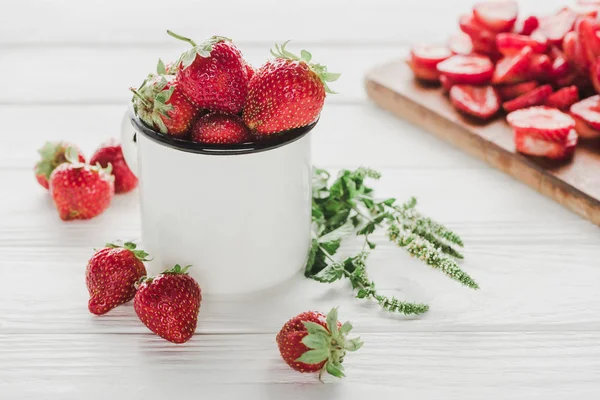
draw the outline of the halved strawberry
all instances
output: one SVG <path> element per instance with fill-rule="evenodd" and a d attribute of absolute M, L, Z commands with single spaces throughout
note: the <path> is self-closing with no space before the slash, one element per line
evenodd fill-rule
<path fill-rule="evenodd" d="M 569 65 L 566 58 L 561 50 L 554 46 L 552 46 L 549 52 L 552 63 L 549 79 L 556 80 L 568 74 L 569 70 Z"/>
<path fill-rule="evenodd" d="M 597 93 L 600 93 L 600 58 L 598 58 L 591 66 L 589 70 L 590 80 L 591 81 L 594 88 Z"/>
<path fill-rule="evenodd" d="M 509 32 L 513 27 L 517 18 L 518 8 L 516 2 L 509 0 L 505 0 L 503 1 L 488 1 L 475 4 L 473 11 L 474 18 L 488 29 L 495 32 Z"/>
<path fill-rule="evenodd" d="M 503 107 L 507 112 L 511 112 L 519 109 L 526 108 L 534 106 L 543 104 L 549 95 L 552 94 L 552 87 L 549 85 L 544 85 L 539 87 L 512 100 L 503 103 Z"/>
<path fill-rule="evenodd" d="M 507 122 L 513 128 L 515 132 L 526 134 L 538 137 L 544 140 L 553 141 L 564 141 L 569 133 L 575 126 L 575 121 L 568 114 L 564 113 L 556 108 L 543 107 L 533 107 L 522 109 L 512 112 L 507 115 Z"/>
<path fill-rule="evenodd" d="M 575 121 L 575 129 L 580 137 L 584 139 L 595 139 L 600 138 L 600 131 L 593 128 L 589 125 L 582 119 L 576 116 L 572 115 L 572 117 Z"/>
<path fill-rule="evenodd" d="M 533 156 L 544 157 L 555 160 L 563 160 L 568 158 L 573 155 L 578 139 L 577 131 L 571 130 L 565 140 L 561 142 L 545 140 L 531 134 L 515 131 L 514 137 L 516 150 L 521 153 Z"/>
<path fill-rule="evenodd" d="M 520 51 L 527 46 L 531 47 L 534 53 L 545 53 L 547 49 L 548 45 L 547 39 L 536 31 L 531 36 L 527 36 L 514 33 L 501 33 L 496 36 L 496 45 L 499 52 L 506 56 L 512 55 Z"/>
<path fill-rule="evenodd" d="M 532 51 L 531 47 L 526 46 L 513 56 L 507 56 L 500 60 L 496 65 L 491 82 L 495 84 L 504 83 L 513 83 L 526 80 L 529 74 L 528 73 Z"/>
<path fill-rule="evenodd" d="M 439 80 L 440 82 L 444 93 L 448 93 L 454 84 L 454 82 L 447 76 L 443 74 L 441 74 L 439 78 Z"/>
<path fill-rule="evenodd" d="M 552 69 L 552 62 L 549 57 L 545 54 L 532 54 L 530 64 L 530 75 L 529 75 L 531 79 L 544 80 L 548 79 L 551 73 Z"/>
<path fill-rule="evenodd" d="M 579 118 L 592 127 L 592 128 L 600 130 L 600 95 L 595 95 L 582 100 L 572 105 L 570 109 L 570 113 L 574 116 Z"/>
<path fill-rule="evenodd" d="M 556 108 L 563 111 L 568 110 L 575 103 L 579 100 L 579 94 L 577 86 L 571 86 L 565 87 L 558 90 L 547 98 L 545 103 L 547 106 Z"/>
<path fill-rule="evenodd" d="M 421 67 L 434 68 L 440 62 L 452 56 L 452 52 L 448 48 L 444 46 L 432 45 L 420 45 L 414 46 L 411 50 L 411 54 L 412 60 L 415 66 Z"/>
<path fill-rule="evenodd" d="M 598 37 L 598 27 L 594 18 L 588 17 L 578 19 L 576 25 L 576 29 L 578 36 L 578 40 L 583 49 L 586 56 L 590 64 L 595 62 L 596 58 L 600 56 L 600 37 Z"/>
<path fill-rule="evenodd" d="M 418 65 L 417 65 L 411 60 L 406 60 L 407 65 L 411 68 L 416 78 L 426 81 L 435 82 L 439 80 L 439 74 L 438 70 L 434 67 L 430 68 Z"/>
<path fill-rule="evenodd" d="M 554 15 L 540 18 L 538 31 L 544 35 L 548 39 L 551 44 L 560 45 L 560 44 L 567 33 L 572 30 L 577 18 L 577 14 L 568 8 L 564 8 Z"/>
<path fill-rule="evenodd" d="M 533 90 L 538 86 L 538 81 L 528 81 L 526 82 L 518 83 L 514 84 L 497 86 L 496 88 L 498 93 L 502 100 L 510 100 L 520 96 Z"/>
<path fill-rule="evenodd" d="M 525 19 L 516 22 L 514 30 L 516 34 L 517 33 L 521 35 L 529 35 L 536 30 L 539 26 L 539 19 L 535 16 L 530 16 Z"/>
<path fill-rule="evenodd" d="M 459 17 L 459 26 L 462 31 L 467 34 L 473 39 L 477 39 L 484 42 L 491 41 L 495 41 L 495 33 L 491 31 L 484 25 L 479 22 L 474 18 L 472 14 L 466 14 Z"/>
<path fill-rule="evenodd" d="M 450 100 L 456 109 L 472 116 L 482 119 L 488 119 L 498 112 L 500 105 L 500 100 L 495 90 L 492 86 L 485 86 L 481 87 L 468 85 L 457 84 L 452 86 L 450 90 Z"/>
<path fill-rule="evenodd" d="M 473 52 L 473 43 L 470 36 L 462 32 L 460 32 L 450 37 L 448 44 L 448 46 L 454 54 L 468 55 Z"/>
<path fill-rule="evenodd" d="M 494 66 L 488 57 L 476 55 L 462 56 L 464 55 L 455 55 L 437 64 L 437 68 L 439 72 L 448 76 L 448 78 L 456 83 L 475 84 L 483 84 L 489 82 L 494 72 Z"/>

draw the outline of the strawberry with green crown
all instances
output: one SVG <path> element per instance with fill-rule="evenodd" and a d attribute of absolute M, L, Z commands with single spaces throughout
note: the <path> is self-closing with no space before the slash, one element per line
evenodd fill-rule
<path fill-rule="evenodd" d="M 277 45 L 271 52 L 275 59 L 269 61 L 256 71 L 249 83 L 248 96 L 243 116 L 244 121 L 249 128 L 260 135 L 268 135 L 308 125 L 317 119 L 322 109 L 327 93 L 335 93 L 329 89 L 327 82 L 332 82 L 338 79 L 340 74 L 328 72 L 325 66 L 318 64 L 311 63 L 312 56 L 307 50 L 302 50 L 300 57 L 286 50 L 287 41 L 281 46 Z"/>
<path fill-rule="evenodd" d="M 92 166 L 79 161 L 77 150 L 73 147 L 68 147 L 65 153 L 66 162 L 58 166 L 50 175 L 49 184 L 50 192 L 61 219 L 65 220 L 90 219 L 100 214 L 108 208 L 114 195 L 114 178 L 111 174 L 111 165 L 104 169 L 100 165 Z"/>
<path fill-rule="evenodd" d="M 121 304 L 131 301 L 134 297 L 136 292 L 135 284 L 147 274 L 144 261 L 149 261 L 147 252 L 137 248 L 137 244 L 130 242 L 125 242 L 122 246 L 108 242 L 103 249 L 97 250 L 88 263 L 86 269 L 86 284 L 90 297 L 88 304 L 88 308 L 91 313 L 98 315 L 104 314 Z"/>
<path fill-rule="evenodd" d="M 276 338 L 280 353 L 284 361 L 293 369 L 300 372 L 319 372 L 319 379 L 324 371 L 338 378 L 345 377 L 342 363 L 347 352 L 352 352 L 361 348 L 363 344 L 359 337 L 351 339 L 346 336 L 352 329 L 352 325 L 348 322 L 341 324 L 338 320 L 337 308 L 333 308 L 327 315 L 320 312 L 312 311 L 301 313 L 284 324 Z"/>
<path fill-rule="evenodd" d="M 143 122 L 164 134 L 177 137 L 184 137 L 188 132 L 198 112 L 197 108 L 184 96 L 176 77 L 172 72 L 172 66 L 168 71 L 163 62 L 159 60 L 156 74 L 150 74 L 138 89 L 130 88 L 134 95 L 132 100 L 135 113 Z"/>
<path fill-rule="evenodd" d="M 35 168 L 36 179 L 40 185 L 49 190 L 49 184 L 48 180 L 51 174 L 57 166 L 67 161 L 65 157 L 65 152 L 68 147 L 73 147 L 78 153 L 78 158 L 80 162 L 85 162 L 85 158 L 80 150 L 75 146 L 66 142 L 60 141 L 53 142 L 46 142 L 38 151 L 41 157 L 41 159 L 36 163 Z"/>
<path fill-rule="evenodd" d="M 168 35 L 191 44 L 192 48 L 182 54 L 178 63 L 177 79 L 182 91 L 191 102 L 200 108 L 215 111 L 237 114 L 241 112 L 245 104 L 248 88 L 248 65 L 245 61 L 239 49 L 227 38 L 219 36 L 213 36 L 201 44 L 167 30 Z"/>

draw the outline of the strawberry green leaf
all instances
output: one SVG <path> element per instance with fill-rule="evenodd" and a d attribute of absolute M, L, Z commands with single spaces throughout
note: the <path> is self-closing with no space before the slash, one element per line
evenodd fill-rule
<path fill-rule="evenodd" d="M 334 377 L 343 378 L 345 375 L 343 371 L 344 370 L 343 366 L 339 363 L 328 362 L 325 367 L 327 372 Z"/>
<path fill-rule="evenodd" d="M 344 335 L 350 332 L 353 328 L 352 324 L 348 321 L 344 323 L 340 329 L 340 333 L 343 335 Z"/>
<path fill-rule="evenodd" d="M 305 50 L 301 50 L 301 59 L 307 63 L 309 63 L 310 62 L 312 58 L 312 54 L 309 52 Z"/>
<path fill-rule="evenodd" d="M 164 75 L 167 73 L 165 65 L 163 61 L 159 58 L 157 66 L 157 73 L 160 75 Z"/>
<path fill-rule="evenodd" d="M 345 344 L 344 349 L 348 351 L 355 351 L 361 348 L 363 344 L 363 343 L 360 338 L 349 339 Z"/>
<path fill-rule="evenodd" d="M 327 314 L 326 323 L 327 321 L 327 326 L 332 336 L 334 336 L 337 334 L 338 330 L 337 321 L 338 323 L 338 316 L 337 307 L 335 307 Z"/>
<path fill-rule="evenodd" d="M 310 350 L 304 353 L 297 359 L 294 361 L 301 362 L 307 364 L 317 364 L 322 362 L 328 359 L 329 355 L 328 349 L 320 349 L 316 350 Z"/>
<path fill-rule="evenodd" d="M 315 334 L 322 333 L 329 334 L 329 333 L 326 328 L 325 328 L 319 324 L 309 321 L 302 321 L 302 323 L 307 330 L 308 334 Z"/>
<path fill-rule="evenodd" d="M 327 336 L 321 333 L 315 334 L 310 334 L 306 336 L 302 339 L 302 343 L 310 349 L 324 349 L 328 347 L 328 343 Z"/>
<path fill-rule="evenodd" d="M 192 265 L 188 265 L 184 267 L 182 267 L 178 264 L 176 264 L 173 268 L 163 271 L 162 275 L 163 274 L 188 274 L 188 270 L 191 266 Z"/>

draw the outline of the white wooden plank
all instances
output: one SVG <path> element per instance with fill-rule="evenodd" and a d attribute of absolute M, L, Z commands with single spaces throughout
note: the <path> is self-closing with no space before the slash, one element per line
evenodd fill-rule
<path fill-rule="evenodd" d="M 313 132 L 313 156 L 316 164 L 332 167 L 367 165 L 375 168 L 394 167 L 432 167 L 489 168 L 484 164 L 473 159 L 423 131 L 378 109 L 373 105 L 351 105 L 329 104 L 324 108 L 319 124 Z M 5 122 L 5 132 L 0 149 L 0 168 L 33 168 L 38 156 L 36 150 L 47 140 L 67 140 L 80 146 L 89 157 L 100 143 L 111 137 L 119 137 L 121 119 L 127 107 L 123 105 L 57 105 L 53 106 L 0 106 L 0 120 Z"/>
<path fill-rule="evenodd" d="M 132 94 L 127 88 L 139 86 L 149 73 L 155 71 L 158 58 L 165 60 L 174 60 L 190 46 L 176 41 L 171 45 L 163 46 L 141 47 L 137 46 L 96 48 L 80 47 L 41 47 L 33 49 L 26 47 L 13 47 L 2 50 L 3 59 L 18 60 L 19 67 L 15 68 L 13 63 L 0 63 L 0 74 L 7 74 L 15 84 L 5 85 L 0 94 L 0 104 L 13 104 L 66 103 L 71 104 L 94 103 L 105 103 L 124 104 L 130 100 Z M 396 57 L 405 50 L 400 47 L 380 47 L 362 46 L 336 47 L 328 45 L 310 45 L 310 50 L 315 61 L 328 66 L 329 71 L 342 73 L 342 77 L 330 86 L 340 94 L 327 96 L 329 103 L 361 102 L 366 99 L 362 84 L 364 73 L 374 65 Z M 272 56 L 268 53 L 273 44 L 241 46 L 246 59 L 254 65 L 259 66 Z M 290 49 L 298 52 L 303 48 L 291 42 Z M 17 82 L 27 82 L 27 84 L 17 84 Z"/>
<path fill-rule="evenodd" d="M 410 398 L 483 399 L 536 399 L 593 398 L 600 389 L 600 336 L 597 332 L 581 333 L 541 333 L 519 332 L 499 333 L 436 332 L 432 333 L 362 334 L 366 346 L 345 359 L 347 378 L 341 381 L 326 377 L 326 384 L 319 383 L 315 375 L 295 373 L 280 360 L 273 335 L 198 335 L 185 345 L 177 346 L 168 343 L 149 333 L 145 335 L 12 335 L 0 337 L 0 369 L 2 376 L 0 391 L 7 398 L 30 398 L 93 399 L 119 398 L 162 399 L 179 393 L 179 397 L 198 397 L 214 399 L 248 398 L 253 399 L 325 399 L 338 398 L 355 399 L 369 397 L 384 399 Z"/>
<path fill-rule="evenodd" d="M 111 1 L 91 0 L 83 2 L 75 0 L 52 1 L 34 0 L 21 0 L 10 4 L 0 16 L 0 43 L 9 44 L 27 43 L 36 45 L 54 43 L 90 45 L 96 44 L 149 43 L 169 43 L 163 31 L 168 28 L 200 39 L 215 34 L 229 36 L 239 41 L 262 42 L 283 41 L 291 38 L 301 41 L 319 43 L 329 42 L 348 43 L 412 43 L 416 41 L 446 40 L 450 33 L 458 30 L 457 18 L 460 14 L 470 12 L 474 0 L 439 1 L 435 0 L 405 1 L 383 0 L 360 1 L 330 0 L 325 2 L 317 0 L 305 0 L 300 3 L 288 0 L 262 0 L 250 2 L 235 0 L 200 2 L 185 0 L 173 0 L 166 4 L 158 0 Z M 539 0 L 520 0 L 523 13 L 550 13 L 566 4 L 563 0 L 545 0 L 541 7 Z"/>

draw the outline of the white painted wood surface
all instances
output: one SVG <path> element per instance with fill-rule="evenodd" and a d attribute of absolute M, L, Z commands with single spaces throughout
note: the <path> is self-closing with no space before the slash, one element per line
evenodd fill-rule
<path fill-rule="evenodd" d="M 468 10 L 472 0 L 369 1 L 307 0 L 300 3 L 272 0 L 203 2 L 25 0 L 10 2 L 0 14 L 0 72 L 5 79 L 0 95 L 0 180 L 3 190 L 0 199 L 0 399 L 159 399 L 163 398 L 250 399 L 421 399 L 596 399 L 600 390 L 600 235 L 599 229 L 506 176 L 470 158 L 407 123 L 400 121 L 368 104 L 362 90 L 362 75 L 370 65 L 401 54 L 402 46 L 416 40 L 441 40 L 457 29 L 455 17 Z M 166 27 L 198 38 L 218 32 L 236 39 L 251 62 L 260 64 L 272 42 L 290 38 L 313 51 L 316 59 L 345 74 L 335 87 L 342 94 L 330 97 L 314 136 L 314 163 L 332 170 L 366 165 L 382 170 L 384 178 L 375 185 L 382 196 L 419 197 L 421 209 L 461 233 L 467 245 L 463 266 L 482 286 L 477 292 L 462 287 L 378 238 L 381 244 L 370 260 L 371 276 L 385 293 L 430 304 L 431 312 L 417 319 L 382 313 L 375 304 L 354 299 L 346 282 L 324 285 L 304 279 L 301 275 L 281 286 L 247 298 L 204 298 L 196 337 L 183 346 L 172 345 L 153 335 L 138 321 L 129 303 L 100 318 L 87 313 L 84 269 L 93 248 L 110 240 L 139 238 L 138 192 L 116 197 L 112 208 L 92 221 L 61 223 L 46 192 L 35 183 L 32 170 L 38 148 L 45 140 L 64 139 L 78 143 L 89 155 L 101 141 L 118 134 L 119 121 L 129 96 L 126 87 L 137 84 L 159 57 L 170 58 L 183 48 L 163 34 Z M 351 319 L 367 345 L 346 360 L 348 378 L 319 383 L 314 376 L 295 373 L 280 361 L 273 336 L 286 319 L 305 309 L 326 310 L 339 304 L 342 318 Z M 539 12 L 559 7 L 562 1 L 522 1 L 523 8 Z"/>

